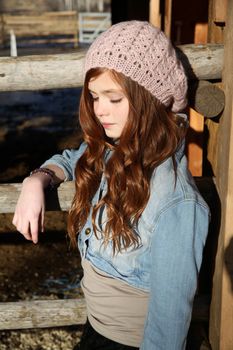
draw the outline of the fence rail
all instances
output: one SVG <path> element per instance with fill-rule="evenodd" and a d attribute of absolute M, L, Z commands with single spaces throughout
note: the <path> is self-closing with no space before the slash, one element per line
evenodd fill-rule
<path fill-rule="evenodd" d="M 108 29 L 111 25 L 111 14 L 108 12 L 80 12 L 78 21 L 79 25 L 79 41 L 82 43 L 92 43 L 96 38 L 99 34 Z"/>
<path fill-rule="evenodd" d="M 81 297 L 76 299 L 58 300 L 45 300 L 31 301 L 9 302 L 0 303 L 0 330 L 26 329 L 35 328 L 43 328 L 76 325 L 84 324 L 86 319 L 86 307 L 84 298 Z"/>
<path fill-rule="evenodd" d="M 74 195 L 74 182 L 70 181 L 61 184 L 56 190 L 51 190 L 46 193 L 46 211 L 55 211 L 57 210 L 68 211 L 71 205 L 72 200 Z M 0 184 L 0 213 L 13 213 L 21 190 L 21 184 L 15 183 L 9 184 Z"/>
<path fill-rule="evenodd" d="M 82 86 L 84 77 L 83 72 L 83 66 L 86 50 L 81 50 L 77 52 L 66 54 L 42 55 L 38 55 L 18 57 L 0 57 L 0 91 L 27 91 L 62 88 L 72 88 Z M 217 79 L 221 79 L 223 66 L 223 58 L 224 50 L 223 45 L 217 44 L 197 45 L 192 44 L 188 45 L 182 45 L 178 47 L 178 53 L 186 69 L 189 79 L 204 79 L 208 80 Z"/>
<path fill-rule="evenodd" d="M 86 319 L 86 308 L 85 299 L 81 296 L 75 299 L 57 300 L 46 300 L 28 301 L 8 302 L 0 303 L 0 330 L 14 330 L 21 329 L 44 328 L 77 325 L 84 324 Z M 192 320 L 204 322 L 208 322 L 209 308 L 210 301 L 209 297 L 203 296 L 197 296 L 194 301 Z"/>
<path fill-rule="evenodd" d="M 40 42 L 59 42 L 59 37 L 63 37 L 65 42 L 72 42 L 76 47 L 78 44 L 78 22 L 77 15 L 76 11 L 58 11 L 54 12 L 46 12 L 38 14 L 14 15 L 8 14 L 4 14 L 0 15 L 0 44 L 3 43 L 5 44 L 9 38 L 10 31 L 13 31 L 17 39 L 25 41 L 27 44 L 31 42 L 36 43 L 37 41 L 37 37 L 41 37 L 45 39 L 43 41 L 41 38 Z"/>

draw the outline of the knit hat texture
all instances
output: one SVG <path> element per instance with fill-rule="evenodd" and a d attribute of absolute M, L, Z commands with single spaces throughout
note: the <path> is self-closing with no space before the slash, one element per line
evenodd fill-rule
<path fill-rule="evenodd" d="M 167 107 L 170 106 L 173 112 L 178 112 L 185 108 L 187 102 L 186 98 L 187 90 L 187 81 L 182 64 L 178 59 L 176 55 L 175 50 L 170 41 L 160 29 L 153 26 L 147 22 L 133 20 L 119 23 L 112 26 L 106 31 L 99 35 L 87 51 L 84 69 L 86 73 L 89 69 L 98 67 L 112 69 L 125 75 L 138 83 L 144 87 L 149 91 L 161 102 Z"/>

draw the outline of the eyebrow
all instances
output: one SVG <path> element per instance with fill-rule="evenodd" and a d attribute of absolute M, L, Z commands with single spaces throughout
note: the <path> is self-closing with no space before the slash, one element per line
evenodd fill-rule
<path fill-rule="evenodd" d="M 103 90 L 99 92 L 106 94 L 113 93 L 122 93 L 123 95 L 123 91 L 122 90 L 114 89 L 110 89 L 108 90 Z M 96 92 L 90 89 L 89 88 L 89 92 L 96 94 Z"/>

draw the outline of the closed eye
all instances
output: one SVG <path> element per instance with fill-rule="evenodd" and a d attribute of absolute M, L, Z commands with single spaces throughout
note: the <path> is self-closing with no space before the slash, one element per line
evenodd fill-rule
<path fill-rule="evenodd" d="M 122 98 L 117 99 L 111 100 L 109 101 L 112 103 L 118 103 L 122 101 Z"/>

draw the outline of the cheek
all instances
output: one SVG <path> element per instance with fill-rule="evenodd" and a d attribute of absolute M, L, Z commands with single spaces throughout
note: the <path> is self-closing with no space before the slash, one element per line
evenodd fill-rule
<path fill-rule="evenodd" d="M 96 114 L 97 111 L 97 107 L 96 102 L 93 102 L 93 111 L 96 116 L 97 112 Z"/>
<path fill-rule="evenodd" d="M 122 111 L 121 116 L 122 114 L 122 124 L 125 125 L 127 123 L 128 119 L 129 112 L 129 108 L 126 106 Z"/>

